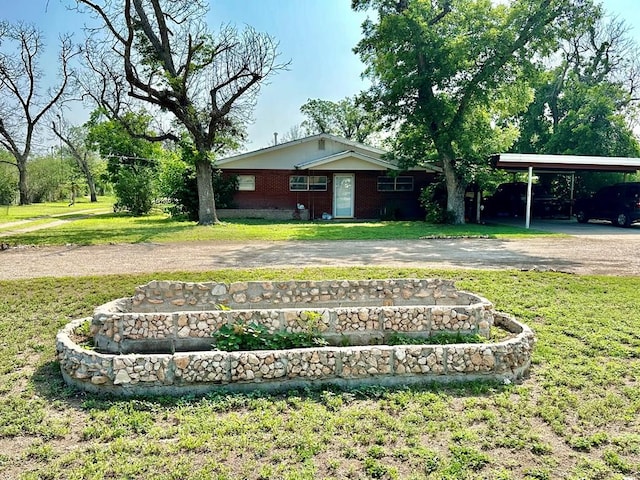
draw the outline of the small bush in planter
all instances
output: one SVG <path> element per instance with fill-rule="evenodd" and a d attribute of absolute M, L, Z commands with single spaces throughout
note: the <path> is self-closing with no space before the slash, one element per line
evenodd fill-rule
<path fill-rule="evenodd" d="M 317 346 L 325 346 L 327 343 L 320 335 L 313 331 L 303 332 L 280 332 L 270 333 L 265 326 L 255 323 L 243 324 L 245 323 L 237 323 L 230 325 L 224 325 L 212 334 L 214 341 L 213 347 L 218 350 L 229 351 L 268 350 L 277 350 L 297 348 L 307 348 Z"/>

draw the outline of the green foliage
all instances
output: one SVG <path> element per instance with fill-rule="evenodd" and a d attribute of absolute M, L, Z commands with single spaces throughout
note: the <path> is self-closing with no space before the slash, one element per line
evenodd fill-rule
<path fill-rule="evenodd" d="M 367 104 L 389 127 L 395 126 L 398 131 L 393 147 L 395 156 L 405 165 L 415 165 L 427 161 L 437 161 L 442 165 L 447 181 L 447 209 L 453 211 L 456 223 L 464 223 L 464 194 L 466 185 L 489 169 L 488 155 L 509 148 L 517 136 L 515 116 L 525 109 L 534 96 L 529 84 L 529 74 L 533 70 L 532 61 L 554 48 L 562 27 L 574 20 L 573 1 L 537 2 L 518 0 L 509 3 L 472 0 L 445 2 L 370 0 L 354 0 L 353 7 L 360 10 L 377 9 L 377 21 L 367 20 L 363 25 L 364 37 L 355 49 L 367 67 L 365 73 L 374 83 L 367 95 Z"/>
<path fill-rule="evenodd" d="M 174 163 L 172 173 L 172 181 L 165 183 L 164 195 L 172 204 L 168 209 L 168 213 L 177 218 L 184 217 L 188 220 L 194 221 L 198 221 L 199 201 L 195 169 L 192 166 L 182 163 L 182 171 L 179 178 L 178 176 L 180 165 Z M 212 184 L 214 191 L 215 204 L 217 208 L 229 208 L 233 206 L 233 197 L 238 187 L 237 176 L 224 176 L 221 170 L 212 170 Z M 177 178 L 182 179 L 177 182 Z"/>
<path fill-rule="evenodd" d="M 184 187 L 184 174 L 190 165 L 176 153 L 172 152 L 167 152 L 161 157 L 160 162 L 158 176 L 158 193 L 161 198 L 169 200 L 175 199 L 175 193 Z"/>
<path fill-rule="evenodd" d="M 628 29 L 623 20 L 607 18 L 601 10 L 595 10 L 591 17 L 582 19 L 574 28 L 567 30 L 564 40 L 564 47 L 560 50 L 553 68 L 541 68 L 532 78 L 536 91 L 535 99 L 522 117 L 520 138 L 515 146 L 516 151 L 526 153 L 613 156 L 637 156 L 640 152 L 640 147 L 631 127 L 637 115 L 637 100 L 633 100 L 635 68 L 635 63 L 627 59 L 634 56 L 637 47 L 629 35 Z"/>
<path fill-rule="evenodd" d="M 138 137 L 147 134 L 151 134 L 149 127 L 152 118 L 146 113 L 128 113 L 122 118 L 122 122 L 110 119 L 99 109 L 92 112 L 90 119 L 85 126 L 88 130 L 86 140 L 88 147 L 99 152 L 101 156 L 107 160 L 107 172 L 112 181 L 116 182 L 118 173 L 122 168 L 138 166 L 156 169 L 161 149 L 160 145 Z"/>
<path fill-rule="evenodd" d="M 553 127 L 553 133 L 544 149 L 545 153 L 557 153 L 573 155 L 589 155 L 623 157 L 634 157 L 640 155 L 640 146 L 622 113 L 619 106 L 624 104 L 628 95 L 617 85 L 604 82 L 596 85 L 589 85 L 570 79 L 567 83 L 565 94 L 559 101 L 559 108 L 562 113 L 562 120 Z"/>
<path fill-rule="evenodd" d="M 100 155 L 107 160 L 106 174 L 108 179 L 113 183 L 117 201 L 114 207 L 116 211 L 125 210 L 137 216 L 149 213 L 156 198 L 156 177 L 158 169 L 158 160 L 163 154 L 161 145 L 139 137 L 153 134 L 148 130 L 152 118 L 146 113 L 128 113 L 119 121 L 108 119 L 102 110 L 92 112 L 90 120 L 86 123 L 87 131 L 86 141 L 89 148 L 99 151 Z"/>
<path fill-rule="evenodd" d="M 74 333 L 78 334 L 79 335 L 87 337 L 90 336 L 91 325 L 91 321 L 87 320 L 75 329 Z"/>
<path fill-rule="evenodd" d="M 335 135 L 359 142 L 365 143 L 376 130 L 376 121 L 374 116 L 365 110 L 363 106 L 359 104 L 357 98 L 348 97 L 336 102 L 318 99 L 310 99 L 301 107 L 300 112 L 307 117 L 302 123 L 308 134 L 326 133 Z"/>
<path fill-rule="evenodd" d="M 455 219 L 453 213 L 446 208 L 446 185 L 442 182 L 434 182 L 426 187 L 421 191 L 419 200 L 421 205 L 426 210 L 426 215 L 425 220 L 430 223 L 435 224 L 453 224 Z"/>
<path fill-rule="evenodd" d="M 16 168 L 5 164 L 0 164 L 0 205 L 9 205 L 13 203 L 16 198 L 16 195 L 18 190 L 17 186 L 18 182 Z"/>
<path fill-rule="evenodd" d="M 270 350 L 277 350 L 297 348 L 305 348 L 326 345 L 326 341 L 312 329 L 302 332 L 293 332 L 279 331 L 271 333 L 268 328 L 263 325 L 255 323 L 235 323 L 231 325 L 224 325 L 212 334 L 214 341 L 214 348 L 225 351 Z"/>
<path fill-rule="evenodd" d="M 63 200 L 70 198 L 70 184 L 69 180 L 72 174 L 72 165 L 67 161 L 62 159 L 48 156 L 34 158 L 27 163 L 28 177 L 28 191 L 29 201 L 33 203 L 51 202 Z"/>
<path fill-rule="evenodd" d="M 595 84 L 561 68 L 537 75 L 538 88 L 535 99 L 523 117 L 520 140 L 514 146 L 514 150 L 523 153 L 611 156 L 616 157 L 634 157 L 640 155 L 640 145 L 626 119 L 629 96 L 618 84 L 602 79 Z M 553 114 L 549 115 L 549 105 L 553 106 Z"/>
<path fill-rule="evenodd" d="M 447 332 L 441 332 L 433 334 L 427 337 L 417 337 L 395 332 L 390 335 L 387 341 L 388 345 L 444 345 L 451 344 L 474 343 L 483 343 L 487 341 L 484 337 L 478 334 L 470 334 L 458 332 L 453 333 Z"/>
<path fill-rule="evenodd" d="M 156 197 L 154 184 L 155 180 L 154 173 L 150 168 L 121 168 L 115 175 L 116 180 L 114 187 L 117 201 L 114 205 L 114 211 L 127 211 L 136 216 L 148 214 L 151 210 Z"/>

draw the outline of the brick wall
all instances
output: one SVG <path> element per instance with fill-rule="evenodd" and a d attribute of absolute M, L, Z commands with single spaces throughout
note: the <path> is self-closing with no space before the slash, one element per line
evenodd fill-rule
<path fill-rule="evenodd" d="M 259 170 L 224 170 L 224 176 L 239 175 L 255 175 L 255 191 L 237 191 L 234 197 L 235 207 L 243 209 L 295 209 L 297 204 L 303 204 L 308 211 L 311 219 L 322 218 L 323 213 L 333 214 L 333 171 L 320 171 L 272 170 L 263 169 Z M 414 177 L 414 190 L 410 192 L 377 192 L 377 180 L 379 176 L 386 176 L 384 171 L 356 171 L 355 176 L 356 191 L 355 196 L 355 217 L 361 219 L 387 218 L 392 219 L 424 219 L 424 212 L 419 203 L 419 195 L 422 188 L 434 180 L 434 175 L 426 172 L 413 172 L 406 174 Z M 292 192 L 289 188 L 289 179 L 291 175 L 327 175 L 329 183 L 326 191 Z"/>

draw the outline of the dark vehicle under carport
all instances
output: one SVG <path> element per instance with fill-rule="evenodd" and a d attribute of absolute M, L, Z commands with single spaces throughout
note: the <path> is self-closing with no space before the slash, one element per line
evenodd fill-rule
<path fill-rule="evenodd" d="M 577 221 L 581 223 L 585 223 L 592 219 L 611 221 L 614 225 L 622 227 L 628 227 L 634 223 L 640 222 L 640 182 L 627 182 L 604 187 L 590 198 L 581 199 L 577 201 L 574 209 Z"/>
<path fill-rule="evenodd" d="M 524 217 L 526 213 L 527 193 L 527 183 L 523 182 L 513 182 L 500 184 L 492 196 L 487 197 L 484 203 L 484 214 L 488 217 Z M 564 202 L 550 193 L 542 185 L 534 184 L 532 187 L 532 208 L 531 213 L 533 217 L 545 218 L 549 218 L 561 216 L 568 217 L 569 213 L 569 202 Z"/>
<path fill-rule="evenodd" d="M 559 173 L 571 175 L 571 197 L 569 201 L 573 202 L 573 176 L 576 171 L 592 171 L 634 173 L 640 170 L 640 158 L 626 157 L 611 157 L 537 154 L 502 153 L 492 156 L 491 160 L 496 168 L 514 172 L 521 171 L 528 171 L 528 185 L 532 185 L 534 170 L 538 173 Z M 525 217 L 525 229 L 530 227 L 531 210 L 527 210 Z M 532 203 L 530 198 L 528 202 Z"/>

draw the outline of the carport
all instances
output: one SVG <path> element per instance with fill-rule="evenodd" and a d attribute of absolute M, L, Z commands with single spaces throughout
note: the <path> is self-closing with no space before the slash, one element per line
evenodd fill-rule
<path fill-rule="evenodd" d="M 571 174 L 571 195 L 570 199 L 573 203 L 575 171 L 594 171 L 613 172 L 634 173 L 640 169 L 640 158 L 557 155 L 521 154 L 499 154 L 494 157 L 496 167 L 502 169 L 510 171 L 528 171 L 525 228 L 530 228 L 532 192 L 532 184 L 534 172 L 539 173 L 558 173 Z"/>

